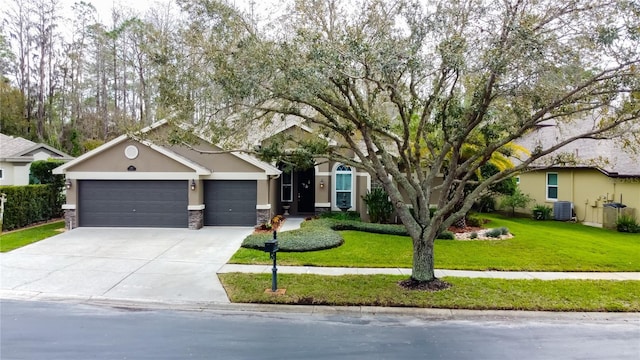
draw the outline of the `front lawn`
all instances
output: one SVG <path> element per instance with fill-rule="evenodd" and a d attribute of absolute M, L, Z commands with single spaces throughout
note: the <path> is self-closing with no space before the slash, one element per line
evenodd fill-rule
<path fill-rule="evenodd" d="M 65 228 L 65 221 L 58 221 L 56 222 L 50 223 L 43 225 L 23 229 L 0 235 L 0 252 L 7 252 L 58 234 Z"/>
<path fill-rule="evenodd" d="M 276 296 L 265 294 L 265 288 L 270 288 L 271 280 L 269 274 L 228 273 L 218 275 L 232 302 L 251 303 L 304 304 L 343 306 L 382 306 L 467 309 L 479 309 L 549 311 L 590 311 L 635 312 L 640 311 L 640 281 L 630 281 L 557 280 L 553 281 L 531 280 L 515 280 L 470 278 L 443 278 L 452 284 L 451 288 L 435 292 L 407 290 L 397 285 L 398 281 L 407 279 L 403 276 L 381 275 L 355 275 L 333 276 L 279 274 L 279 288 L 286 288 L 286 295 Z"/>
<path fill-rule="evenodd" d="M 528 219 L 517 219 L 488 216 L 491 220 L 489 227 L 506 227 L 516 236 L 512 239 L 495 241 L 469 241 L 435 240 L 435 267 L 445 269 L 523 271 L 640 271 L 640 234 L 622 233 L 570 223 L 551 221 L 536 221 Z M 293 253 L 278 253 L 278 264 L 285 265 L 329 266 L 350 267 L 411 267 L 412 246 L 410 238 L 402 236 L 383 235 L 353 231 L 343 231 L 344 245 L 333 249 L 313 252 Z M 229 263 L 252 264 L 270 264 L 269 256 L 262 251 L 242 248 L 232 258 Z"/>

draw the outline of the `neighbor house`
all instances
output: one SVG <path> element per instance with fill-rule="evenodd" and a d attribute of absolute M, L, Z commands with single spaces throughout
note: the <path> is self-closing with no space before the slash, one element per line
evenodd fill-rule
<path fill-rule="evenodd" d="M 293 215 L 308 216 L 323 211 L 345 209 L 367 213 L 361 198 L 371 186 L 370 175 L 343 164 L 325 161 L 310 169 L 284 172 L 275 164 L 269 164 L 242 152 L 226 152 L 203 139 L 192 145 L 168 145 L 159 140 L 168 129 L 166 121 L 159 121 L 135 136 L 123 135 L 55 169 L 54 173 L 65 175 L 67 180 L 67 202 L 64 206 L 67 227 L 87 226 L 96 227 L 169 227 L 199 229 L 203 226 L 252 226 L 268 221 L 275 215 L 287 212 Z M 299 121 L 286 123 L 275 131 L 264 133 L 260 142 L 266 144 L 277 135 L 289 132 L 301 136 L 319 136 Z"/>
<path fill-rule="evenodd" d="M 30 166 L 33 161 L 53 159 L 68 161 L 74 158 L 67 154 L 50 146 L 40 143 L 36 143 L 20 137 L 16 137 L 0 134 L 0 185 L 29 185 Z"/>
<path fill-rule="evenodd" d="M 566 201 L 572 204 L 576 221 L 601 226 L 605 223 L 610 224 L 616 220 L 608 219 L 610 212 L 616 213 L 621 206 L 626 206 L 624 212 L 634 214 L 636 209 L 640 209 L 640 157 L 630 149 L 625 149 L 619 139 L 602 140 L 588 139 L 581 139 L 570 144 L 554 154 L 542 159 L 519 176 L 519 186 L 523 193 L 528 194 L 534 199 L 534 204 L 545 204 L 552 207 L 556 201 Z M 561 137 L 560 130 L 556 124 L 551 122 L 539 127 L 519 142 L 533 151 L 538 146 L 546 147 Z M 558 157 L 564 159 L 562 165 L 545 165 L 554 157 L 557 162 Z"/>

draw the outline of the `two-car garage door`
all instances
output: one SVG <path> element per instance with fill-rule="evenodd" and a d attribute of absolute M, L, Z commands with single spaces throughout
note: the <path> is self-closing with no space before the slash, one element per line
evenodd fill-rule
<path fill-rule="evenodd" d="M 185 180 L 80 180 L 78 186 L 78 205 L 79 225 L 87 227 L 160 227 L 183 228 L 188 227 L 188 210 L 189 182 Z M 257 185 L 255 180 L 209 180 L 204 182 L 204 225 L 245 226 L 253 226 L 256 222 Z"/>
<path fill-rule="evenodd" d="M 160 227 L 183 228 L 188 227 L 188 183 L 185 179 L 181 181 L 161 180 L 84 180 L 79 182 L 79 226 L 130 227 Z"/>

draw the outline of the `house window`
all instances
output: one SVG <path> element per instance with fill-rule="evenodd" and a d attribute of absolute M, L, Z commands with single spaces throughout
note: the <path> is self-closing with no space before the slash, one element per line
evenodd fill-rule
<path fill-rule="evenodd" d="M 286 202 L 293 202 L 293 175 L 292 171 L 283 171 L 281 179 L 281 201 Z"/>
<path fill-rule="evenodd" d="M 4 170 L 0 168 L 0 180 L 1 180 L 5 177 L 3 176 L 4 174 Z"/>
<path fill-rule="evenodd" d="M 334 185 L 335 183 L 334 196 L 334 207 L 339 208 L 346 207 L 351 208 L 355 208 L 353 199 L 354 193 L 353 189 L 354 187 L 354 176 L 353 171 L 350 167 L 343 164 L 341 164 L 336 167 L 334 174 L 335 178 Z"/>
<path fill-rule="evenodd" d="M 557 200 L 558 198 L 558 174 L 556 173 L 547 173 L 546 195 L 548 201 L 549 200 Z"/>

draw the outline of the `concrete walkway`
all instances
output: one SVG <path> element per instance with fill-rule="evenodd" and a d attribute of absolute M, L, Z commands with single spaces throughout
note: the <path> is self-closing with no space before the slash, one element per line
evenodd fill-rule
<path fill-rule="evenodd" d="M 480 278 L 556 280 L 561 279 L 567 279 L 576 280 L 580 279 L 589 280 L 633 280 L 640 281 L 640 273 L 636 272 L 528 272 L 502 271 L 478 271 L 456 270 L 436 269 L 435 272 L 436 277 L 457 277 Z M 283 274 L 313 274 L 334 276 L 345 275 L 362 275 L 383 274 L 411 276 L 411 268 L 355 268 L 333 267 L 291 266 L 278 266 L 278 273 Z M 218 273 L 230 273 L 234 272 L 249 273 L 271 273 L 272 269 L 272 265 L 253 265 L 225 264 L 218 271 Z"/>

